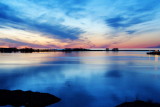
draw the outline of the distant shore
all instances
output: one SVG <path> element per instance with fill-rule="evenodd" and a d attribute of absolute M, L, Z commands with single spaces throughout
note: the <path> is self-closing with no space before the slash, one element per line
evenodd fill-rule
<path fill-rule="evenodd" d="M 145 50 L 141 49 L 131 49 L 127 50 L 129 49 L 124 50 L 124 49 L 121 50 L 117 48 L 109 49 L 109 48 L 98 50 L 100 49 L 92 49 L 78 48 L 72 48 L 58 49 L 40 49 L 26 48 L 16 49 L 18 48 L 0 48 L 0 53 L 25 53 L 40 52 L 65 52 L 80 51 L 112 51 L 116 52 L 121 51 L 156 51 L 152 49 L 148 50 L 150 49 L 143 49 Z"/>

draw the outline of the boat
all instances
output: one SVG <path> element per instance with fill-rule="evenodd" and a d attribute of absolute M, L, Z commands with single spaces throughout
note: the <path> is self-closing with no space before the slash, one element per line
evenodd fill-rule
<path fill-rule="evenodd" d="M 158 50 L 154 50 L 156 51 L 148 52 L 147 53 L 147 54 L 154 55 L 160 55 L 160 51 Z"/>

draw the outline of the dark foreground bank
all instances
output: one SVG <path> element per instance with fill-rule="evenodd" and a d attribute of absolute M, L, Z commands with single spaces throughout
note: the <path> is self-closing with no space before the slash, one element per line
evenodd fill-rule
<path fill-rule="evenodd" d="M 4 90 L 0 90 L 0 106 L 10 105 L 18 107 L 18 106 L 33 107 L 43 107 L 47 106 L 51 104 L 53 104 L 60 101 L 60 99 L 53 95 L 46 93 L 34 92 L 28 91 L 14 90 L 16 91 Z"/>
<path fill-rule="evenodd" d="M 126 102 L 115 107 L 160 107 L 160 104 L 151 102 L 146 102 L 138 100 L 137 100 L 133 102 Z"/>

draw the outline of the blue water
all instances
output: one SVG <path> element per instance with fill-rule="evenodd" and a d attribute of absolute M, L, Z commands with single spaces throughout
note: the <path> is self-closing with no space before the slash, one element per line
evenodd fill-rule
<path fill-rule="evenodd" d="M 76 52 L 66 53 L 62 52 L 40 53 L 0 53 L 0 89 L 6 89 L 15 90 L 20 89 L 26 91 L 28 90 L 49 93 L 55 95 L 63 100 L 47 107 L 113 107 L 117 105 L 126 101 L 133 101 L 137 99 L 146 101 L 151 100 L 154 102 L 160 102 L 160 56 L 156 55 L 157 56 L 148 55 L 144 52 L 106 52 L 100 51 L 102 52 Z"/>

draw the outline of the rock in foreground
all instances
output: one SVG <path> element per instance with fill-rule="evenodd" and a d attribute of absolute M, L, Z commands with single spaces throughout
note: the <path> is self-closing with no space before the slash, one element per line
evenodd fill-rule
<path fill-rule="evenodd" d="M 139 101 L 141 100 L 137 100 L 133 102 L 126 102 L 115 107 L 160 107 L 160 104 L 156 103 L 149 102 Z"/>
<path fill-rule="evenodd" d="M 53 95 L 46 93 L 34 92 L 28 91 L 14 90 L 16 91 L 4 90 L 0 90 L 0 106 L 8 105 L 17 106 L 33 107 L 44 107 L 48 105 L 56 103 L 56 102 L 60 101 L 60 99 Z"/>

